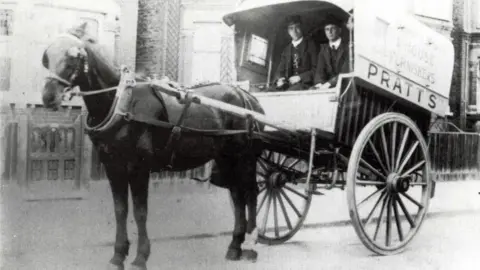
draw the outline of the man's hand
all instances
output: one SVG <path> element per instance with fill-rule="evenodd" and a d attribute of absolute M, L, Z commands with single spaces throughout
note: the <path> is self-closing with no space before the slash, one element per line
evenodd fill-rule
<path fill-rule="evenodd" d="M 297 75 L 293 76 L 289 78 L 289 83 L 292 85 L 297 83 L 301 81 L 301 77 Z"/>
<path fill-rule="evenodd" d="M 321 83 L 319 83 L 314 86 L 315 89 L 319 89 L 323 90 L 327 89 L 331 87 L 331 84 L 328 82 L 327 82 L 323 84 Z"/>
<path fill-rule="evenodd" d="M 283 77 L 281 78 L 279 78 L 276 83 L 277 88 L 278 88 L 282 87 L 285 83 L 285 78 Z"/>

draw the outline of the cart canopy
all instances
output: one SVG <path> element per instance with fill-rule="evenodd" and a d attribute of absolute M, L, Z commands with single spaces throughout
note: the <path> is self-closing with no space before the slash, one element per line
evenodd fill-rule
<path fill-rule="evenodd" d="M 235 11 L 224 16 L 224 22 L 228 25 L 247 32 L 263 31 L 265 38 L 274 43 L 273 49 L 269 48 L 270 71 L 265 72 L 267 80 L 271 79 L 272 69 L 277 68 L 279 55 L 284 45 L 289 42 L 286 31 L 280 31 L 287 16 L 300 14 L 306 23 L 307 33 L 314 37 L 316 33 L 321 33 L 313 40 L 318 43 L 327 42 L 323 34 L 321 22 L 326 15 L 334 15 L 346 23 L 348 19 L 353 17 L 353 35 L 344 37 L 354 44 L 351 51 L 354 64 L 352 72 L 356 80 L 395 99 L 401 99 L 408 102 L 414 106 L 419 106 L 433 113 L 443 116 L 449 112 L 449 99 L 453 68 L 454 50 L 450 39 L 442 35 L 418 20 L 414 15 L 408 13 L 406 8 L 400 8 L 405 3 L 395 4 L 387 0 L 366 0 L 362 1 L 344 0 L 314 1 L 282 0 L 245 0 L 240 3 Z M 236 46 L 242 49 L 246 46 Z M 243 51 L 238 53 L 243 56 Z"/>

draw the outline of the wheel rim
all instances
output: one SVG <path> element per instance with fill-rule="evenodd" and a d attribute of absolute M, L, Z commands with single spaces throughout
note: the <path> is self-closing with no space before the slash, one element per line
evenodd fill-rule
<path fill-rule="evenodd" d="M 304 160 L 291 157 L 275 152 L 265 150 L 259 158 L 257 162 L 257 181 L 259 189 L 259 193 L 257 203 L 257 225 L 259 228 L 259 242 L 266 244 L 279 244 L 284 242 L 291 238 L 298 230 L 302 225 L 310 206 L 312 195 L 306 188 L 305 177 L 307 170 L 308 163 Z"/>
<path fill-rule="evenodd" d="M 348 175 L 348 184 L 350 214 L 357 233 L 364 244 L 371 250 L 379 254 L 385 255 L 400 252 L 412 239 L 418 231 L 422 223 L 428 208 L 431 183 L 429 168 L 430 164 L 427 146 L 420 131 L 412 121 L 403 115 L 392 113 L 388 113 L 373 119 L 364 129 L 357 139 L 349 162 Z M 358 172 L 360 168 L 370 173 L 366 174 Z"/>

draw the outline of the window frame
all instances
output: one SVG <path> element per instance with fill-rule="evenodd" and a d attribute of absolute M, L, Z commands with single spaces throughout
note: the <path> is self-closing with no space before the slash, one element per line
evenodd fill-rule
<path fill-rule="evenodd" d="M 243 45 L 241 61 L 240 66 L 247 69 L 263 75 L 267 75 L 271 59 L 270 54 L 270 50 L 272 45 L 269 39 L 255 32 L 246 30 L 243 37 Z M 266 54 L 265 65 L 263 66 L 255 62 L 249 60 L 250 53 L 251 43 L 253 36 L 256 36 L 263 39 L 267 42 Z"/>

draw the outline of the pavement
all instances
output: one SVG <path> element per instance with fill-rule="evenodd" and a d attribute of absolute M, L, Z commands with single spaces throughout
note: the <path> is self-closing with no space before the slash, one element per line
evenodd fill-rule
<path fill-rule="evenodd" d="M 291 240 L 278 246 L 257 246 L 262 259 L 255 264 L 245 262 L 229 263 L 223 259 L 233 226 L 233 218 L 227 191 L 203 184 L 184 182 L 178 184 L 164 183 L 152 186 L 149 199 L 148 229 L 152 245 L 152 255 L 149 262 L 150 269 L 316 269 L 315 265 L 323 265 L 330 269 L 381 269 L 385 263 L 402 269 L 423 264 L 429 269 L 474 269 L 469 267 L 477 263 L 474 259 L 480 250 L 476 244 L 480 238 L 480 181 L 465 181 L 438 183 L 435 197 L 431 201 L 425 225 L 408 248 L 407 255 L 382 257 L 373 256 L 360 242 L 349 221 L 346 192 L 339 190 L 328 191 L 325 196 L 314 197 L 305 225 Z M 92 185 L 85 199 L 26 201 L 15 187 L 2 187 L 0 195 L 0 236 L 1 250 L 0 263 L 1 269 L 99 269 L 103 269 L 112 254 L 115 229 L 112 199 L 106 180 Z M 136 227 L 130 210 L 128 222 L 131 245 L 129 260 L 133 259 L 135 252 Z M 443 252 L 449 252 L 450 259 L 440 265 L 428 260 L 429 256 L 445 257 Z M 372 267 L 374 262 L 379 262 L 379 268 Z M 450 243 L 444 247 L 442 243 Z M 463 263 L 464 267 L 456 267 Z M 291 255 L 291 260 L 285 260 Z"/>

